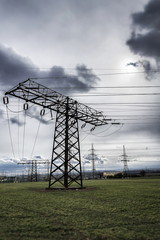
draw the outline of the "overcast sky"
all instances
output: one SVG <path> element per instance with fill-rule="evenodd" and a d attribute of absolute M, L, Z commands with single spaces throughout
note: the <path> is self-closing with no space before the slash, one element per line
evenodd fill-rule
<path fill-rule="evenodd" d="M 53 88 L 101 111 L 106 115 L 124 124 L 119 126 L 109 126 L 96 128 L 94 132 L 90 133 L 92 126 L 88 126 L 80 133 L 81 141 L 82 157 L 88 153 L 92 143 L 98 155 L 103 159 L 103 163 L 97 162 L 97 167 L 104 167 L 110 169 L 123 169 L 123 164 L 118 162 L 124 144 L 128 154 L 132 160 L 138 160 L 129 163 L 130 167 L 144 168 L 159 167 L 159 140 L 160 134 L 159 87 L 145 87 L 149 86 L 159 86 L 159 75 L 157 71 L 160 64 L 160 0 L 137 0 L 133 1 L 125 0 L 87 0 L 83 1 L 69 0 L 26 0 L 0 0 L 0 71 L 1 99 L 6 91 L 28 78 L 36 78 L 58 76 L 63 78 L 37 79 L 38 82 Z M 47 114 L 42 121 L 39 116 L 40 109 L 34 106 L 30 107 L 28 112 L 33 118 L 27 117 L 25 140 L 25 147 L 22 151 L 23 146 L 24 116 L 22 110 L 20 114 L 14 113 L 23 109 L 23 103 L 18 104 L 18 100 L 13 98 L 9 103 L 9 114 L 14 152 L 16 160 L 21 158 L 24 149 L 24 157 L 29 158 L 35 156 L 41 156 L 48 159 L 51 155 L 54 123 Z M 0 152 L 1 170 L 4 166 L 13 156 L 7 122 L 7 113 L 1 100 L 0 106 L 0 123 L 1 129 Z M 38 127 L 40 129 L 36 144 L 32 155 L 33 147 Z M 91 97 L 85 94 L 97 94 L 102 96 Z M 125 87 L 123 88 L 109 88 L 105 87 Z M 56 89 L 61 86 L 64 89 Z M 114 96 L 103 96 L 109 94 Z"/>

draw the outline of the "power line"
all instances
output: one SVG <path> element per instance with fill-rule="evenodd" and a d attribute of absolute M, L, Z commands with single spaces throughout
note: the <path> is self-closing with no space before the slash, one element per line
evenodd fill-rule
<path fill-rule="evenodd" d="M 72 96 L 76 97 L 95 97 L 93 96 L 103 97 L 108 96 L 106 97 L 110 96 L 108 97 L 117 96 L 135 96 L 139 95 L 141 96 L 156 95 L 160 95 L 160 93 L 121 93 L 109 94 L 105 93 L 107 94 L 83 94 L 77 95 L 79 94 L 75 95 Z"/>
<path fill-rule="evenodd" d="M 151 116 L 155 117 L 155 116 L 156 115 L 146 114 L 135 114 L 137 115 L 133 114 L 127 114 L 129 115 L 125 114 L 122 114 L 124 115 L 120 114 L 118 115 L 112 114 L 113 117 L 134 117 L 132 116 L 136 117 L 153 117 Z M 158 114 L 156 117 L 159 117 L 160 119 L 160 117 Z M 145 118 L 141 118 L 143 119 Z"/>
<path fill-rule="evenodd" d="M 137 139 L 141 141 L 140 142 L 136 140 L 137 141 L 128 141 L 128 138 L 126 141 L 127 141 L 126 144 L 132 144 L 137 143 L 135 144 L 139 143 L 137 144 L 145 143 L 149 143 L 150 145 L 150 143 L 154 144 L 157 143 L 157 140 L 160 142 L 160 141 L 159 137 L 158 139 L 153 139 L 149 138 L 149 142 L 145 140 L 147 139 L 145 138 L 139 138 Z M 107 140 L 107 144 L 116 145 L 120 143 L 118 142 L 108 142 Z M 96 144 L 96 145 L 98 144 L 102 145 L 100 144 L 104 144 L 104 142 L 102 142 L 98 141 Z M 90 145 L 90 143 L 85 143 L 85 145 Z M 123 140 L 124 141 L 125 143 L 125 140 Z"/>
<path fill-rule="evenodd" d="M 120 131 L 122 128 L 124 124 L 121 124 L 120 127 L 113 132 L 108 134 L 102 135 L 101 136 L 99 135 L 97 134 L 99 133 L 95 134 L 92 133 L 93 136 L 100 137 L 107 137 L 112 135 Z M 105 129 L 103 132 L 100 133 L 102 133 L 106 131 Z M 108 130 L 108 129 L 107 128 L 107 130 Z"/>
<path fill-rule="evenodd" d="M 87 87 L 86 85 L 86 88 L 91 89 L 123 89 L 128 88 L 126 89 L 131 88 L 160 88 L 160 86 L 158 85 L 147 85 L 145 86 L 105 86 L 97 87 L 89 86 Z M 70 89 L 82 89 L 82 88 L 78 86 L 68 87 L 55 87 L 53 86 L 54 89 L 59 89 L 63 90 Z M 4 92 L 7 90 L 5 89 L 1 89 L 0 92 Z"/>
<path fill-rule="evenodd" d="M 145 145 L 142 149 L 142 147 L 140 148 L 128 148 L 128 151 L 146 151 L 146 152 L 157 149 L 160 150 L 160 148 L 158 147 L 147 147 L 147 149 Z M 96 151 L 121 151 L 121 149 L 119 148 L 109 148 L 107 149 L 105 148 L 101 149 L 103 148 L 99 149 L 96 148 Z M 87 152 L 87 149 L 86 150 Z"/>
<path fill-rule="evenodd" d="M 32 160 L 32 157 L 35 147 L 37 140 L 40 128 L 41 122 L 40 120 L 39 122 L 36 134 L 33 146 L 32 151 L 30 157 Z M 42 116 L 41 117 L 42 119 Z"/>
<path fill-rule="evenodd" d="M 128 106 L 133 105 L 147 105 L 158 104 L 159 106 L 160 102 L 144 102 L 146 103 L 142 102 L 130 102 L 132 103 L 127 102 L 123 103 L 115 102 L 103 103 L 105 102 L 100 102 L 98 103 L 86 103 L 84 104 L 95 105 L 103 105 L 101 104 L 106 105 L 128 105 L 126 106 L 130 105 Z"/>
<path fill-rule="evenodd" d="M 121 71 L 128 70 L 128 66 L 127 66 L 123 68 L 112 68 L 100 67 L 96 67 L 94 68 L 90 67 L 90 68 L 85 66 L 85 70 L 94 70 L 103 71 L 101 70 L 108 71 L 118 71 L 116 70 Z M 54 67 L 59 68 L 61 68 L 67 70 L 77 70 L 77 67 L 82 65 L 78 65 L 75 67 L 69 67 L 59 66 L 43 67 L 22 67 L 19 69 L 53 69 Z M 148 72 L 151 72 L 160 71 L 160 68 L 155 68 L 157 69 L 151 69 L 149 70 L 148 68 Z M 140 66 L 138 66 L 137 69 L 143 69 L 144 71 L 144 68 Z"/>
<path fill-rule="evenodd" d="M 138 74 L 147 73 L 144 71 L 136 71 L 132 72 L 121 72 L 113 73 L 109 73 L 95 74 L 98 76 L 115 75 L 123 75 L 134 74 Z M 157 70 L 151 70 L 147 72 L 158 73 L 160 70 L 159 69 Z"/>
<path fill-rule="evenodd" d="M 137 107 L 138 106 L 147 107 L 147 105 L 151 105 L 151 107 L 154 107 L 153 105 L 160 105 L 160 102 L 127 102 L 123 103 L 122 101 L 122 103 L 118 102 L 107 102 L 109 103 L 101 102 L 95 102 L 97 103 L 89 102 L 91 103 L 86 103 L 84 104 L 93 105 L 103 105 L 107 106 L 112 105 L 113 108 L 114 104 L 116 107 L 116 105 L 118 106 L 122 105 L 123 106 L 130 106 L 128 107 L 132 106 L 132 105 Z M 10 106 L 18 106 L 15 104 L 10 104 Z M 30 105 L 31 108 L 33 105 Z M 159 107 L 160 106 L 155 106 L 155 107 Z"/>
<path fill-rule="evenodd" d="M 12 153 L 15 160 L 15 154 L 13 145 L 13 141 L 11 132 L 11 128 L 10 124 L 9 115 L 7 107 L 7 103 L 6 106 L 7 118 L 9 133 L 11 145 L 12 151 Z"/>
<path fill-rule="evenodd" d="M 113 73 L 115 72 L 109 73 L 100 73 L 96 74 L 92 73 L 90 74 L 94 74 L 96 76 L 106 76 L 110 75 L 108 76 L 117 75 L 123 75 L 138 74 L 143 74 L 147 72 L 144 71 L 135 71 L 131 72 L 132 71 L 128 72 L 117 72 Z M 75 76 L 78 77 L 77 75 L 71 75 L 67 76 L 56 76 L 44 77 L 46 76 L 42 77 L 33 77 L 29 79 L 33 80 L 48 79 L 56 79 L 54 78 L 59 79 L 59 78 L 64 79 L 75 78 Z M 148 72 L 155 73 L 159 73 L 160 71 L 159 69 L 155 70 L 149 70 Z M 94 69 L 89 69 L 92 70 Z"/>
<path fill-rule="evenodd" d="M 160 87 L 159 85 L 157 86 L 152 85 L 152 86 L 150 85 L 146 85 L 148 86 L 106 86 L 96 87 L 88 86 L 89 89 L 121 89 L 128 88 L 126 89 L 131 88 L 158 88 Z M 82 88 L 78 86 L 74 86 L 72 87 L 54 87 L 54 89 L 62 89 L 60 90 L 64 89 L 62 90 L 71 89 L 80 89 Z"/>

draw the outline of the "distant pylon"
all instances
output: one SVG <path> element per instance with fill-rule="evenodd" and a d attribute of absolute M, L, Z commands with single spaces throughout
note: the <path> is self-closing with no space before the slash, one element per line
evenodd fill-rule
<path fill-rule="evenodd" d="M 47 160 L 25 160 L 20 162 L 19 161 L 18 165 L 20 164 L 24 165 L 26 164 L 31 165 L 31 179 L 30 177 L 31 182 L 37 182 L 38 178 L 37 180 L 37 165 L 40 164 L 48 164 L 49 166 L 49 161 Z"/>
<path fill-rule="evenodd" d="M 123 176 L 125 177 L 129 175 L 128 161 L 129 163 L 128 156 L 126 154 L 125 146 L 123 144 L 123 155 L 121 155 L 122 159 L 120 160 L 122 161 L 124 165 L 123 170 Z"/>
<path fill-rule="evenodd" d="M 37 164 L 36 160 L 32 160 L 32 164 L 31 167 L 32 165 L 31 170 L 31 182 L 37 182 Z"/>
<path fill-rule="evenodd" d="M 91 150 L 92 162 L 92 174 L 94 180 L 95 177 L 95 150 L 93 146 L 93 143 L 92 146 Z"/>

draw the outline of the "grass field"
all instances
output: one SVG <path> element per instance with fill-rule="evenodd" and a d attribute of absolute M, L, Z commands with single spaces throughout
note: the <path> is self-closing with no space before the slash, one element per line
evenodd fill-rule
<path fill-rule="evenodd" d="M 119 240 L 123 239 L 128 240 L 160 240 L 160 179 L 121 179 L 119 180 L 100 180 L 84 181 L 84 185 L 88 188 L 84 190 L 66 191 L 57 191 L 47 192 L 43 190 L 47 187 L 47 183 L 11 183 L 0 184 L 0 240 L 52 240 L 63 240 Z"/>

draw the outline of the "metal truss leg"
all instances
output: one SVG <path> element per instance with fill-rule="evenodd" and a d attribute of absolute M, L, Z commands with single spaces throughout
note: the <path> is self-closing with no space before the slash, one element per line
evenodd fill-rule
<path fill-rule="evenodd" d="M 129 177 L 129 170 L 127 162 L 124 162 L 123 176 L 124 177 Z"/>
<path fill-rule="evenodd" d="M 55 129 L 54 138 L 53 149 L 52 153 L 51 166 L 49 182 L 49 188 L 51 188 L 51 186 L 56 187 L 55 185 L 56 183 L 60 183 L 65 189 L 69 188 L 70 186 L 75 187 L 78 185 L 79 188 L 82 188 L 82 173 L 81 169 L 80 148 L 79 140 L 78 119 L 75 112 L 74 116 L 70 114 L 68 109 L 63 113 L 57 112 Z"/>

